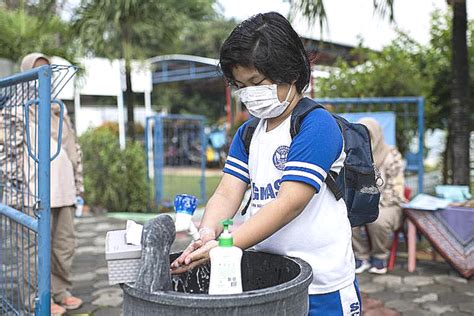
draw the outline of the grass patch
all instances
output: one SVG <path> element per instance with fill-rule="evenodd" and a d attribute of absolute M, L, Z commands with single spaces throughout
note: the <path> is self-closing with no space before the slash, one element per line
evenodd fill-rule
<path fill-rule="evenodd" d="M 188 194 L 196 196 L 200 200 L 201 200 L 201 189 L 200 184 L 201 176 L 170 175 L 163 175 L 164 186 L 163 199 L 171 201 L 174 200 L 175 195 L 180 194 Z M 205 184 L 206 190 L 206 202 L 214 192 L 222 176 L 209 176 L 205 178 L 206 182 Z M 203 201 L 202 201 L 199 201 L 201 205 Z"/>

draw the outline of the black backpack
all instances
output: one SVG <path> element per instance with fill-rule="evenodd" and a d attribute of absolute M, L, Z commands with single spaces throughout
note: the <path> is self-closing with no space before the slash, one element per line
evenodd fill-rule
<path fill-rule="evenodd" d="M 371 146 L 369 130 L 363 125 L 356 123 L 351 123 L 338 115 L 332 114 L 339 126 L 341 130 L 344 141 L 344 148 L 346 155 L 344 166 L 340 171 L 339 175 L 332 171 L 328 173 L 325 181 L 327 186 L 333 193 L 337 200 L 343 198 L 346 204 L 348 212 L 348 217 L 352 227 L 374 222 L 378 218 L 380 193 L 377 183 L 380 178 L 374 164 Z M 325 107 L 308 98 L 302 98 L 295 107 L 291 115 L 290 132 L 292 139 L 299 133 L 302 121 L 312 110 Z M 252 137 L 258 124 L 261 119 L 256 118 L 252 118 L 250 122 L 244 127 L 243 138 L 245 149 L 248 155 Z M 245 214 L 250 202 L 250 198 L 242 213 Z"/>

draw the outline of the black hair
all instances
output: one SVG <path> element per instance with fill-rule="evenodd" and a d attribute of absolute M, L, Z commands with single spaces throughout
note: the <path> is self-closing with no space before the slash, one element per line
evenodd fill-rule
<path fill-rule="evenodd" d="M 222 45 L 220 52 L 220 66 L 223 73 L 229 83 L 235 85 L 235 79 L 231 71 L 238 66 L 255 68 L 259 72 L 276 84 L 295 82 L 296 89 L 300 93 L 309 84 L 310 78 L 310 64 L 302 42 L 298 35 L 292 27 L 287 19 L 280 14 L 275 12 L 269 12 L 255 15 L 240 23 L 232 32 Z"/>

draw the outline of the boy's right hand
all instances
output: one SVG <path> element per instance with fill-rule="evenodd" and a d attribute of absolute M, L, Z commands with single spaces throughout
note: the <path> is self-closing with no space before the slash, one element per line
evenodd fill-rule
<path fill-rule="evenodd" d="M 189 261 L 187 264 L 185 261 L 188 255 L 200 248 L 209 241 L 215 240 L 215 231 L 208 227 L 202 227 L 199 229 L 200 239 L 191 242 L 188 246 L 178 258 L 171 263 L 171 267 L 172 271 L 178 269 L 180 266 L 189 264 Z"/>

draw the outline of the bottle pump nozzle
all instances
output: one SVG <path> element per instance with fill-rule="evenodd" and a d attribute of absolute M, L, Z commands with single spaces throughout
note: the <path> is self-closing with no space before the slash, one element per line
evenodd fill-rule
<path fill-rule="evenodd" d="M 233 245 L 233 238 L 229 231 L 229 226 L 233 224 L 233 220 L 232 219 L 228 219 L 221 222 L 223 224 L 224 228 L 223 232 L 222 233 L 219 238 L 219 246 L 224 247 L 232 247 Z"/>

